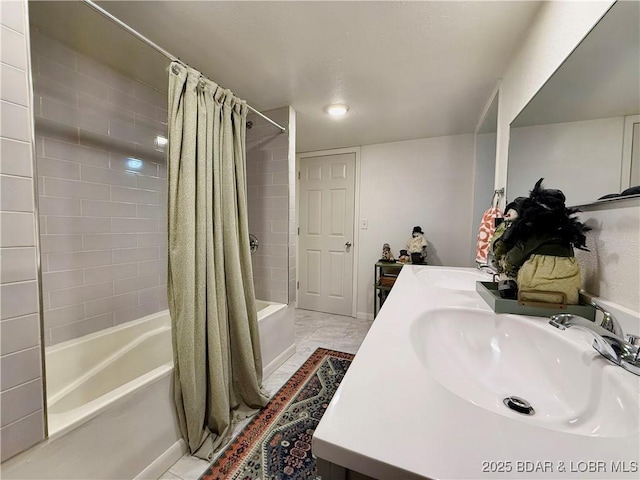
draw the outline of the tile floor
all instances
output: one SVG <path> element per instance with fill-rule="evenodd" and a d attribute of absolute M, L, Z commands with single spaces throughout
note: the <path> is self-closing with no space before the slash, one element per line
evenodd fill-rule
<path fill-rule="evenodd" d="M 355 354 L 365 337 L 373 321 L 306 310 L 296 309 L 295 327 L 296 333 L 296 353 L 291 357 L 277 370 L 263 382 L 265 389 L 273 395 L 277 391 L 317 348 L 322 347 Z M 160 480 L 197 480 L 206 469 L 210 463 L 186 454 L 163 475 Z M 234 438 L 249 421 L 249 419 L 236 426 L 233 434 Z"/>

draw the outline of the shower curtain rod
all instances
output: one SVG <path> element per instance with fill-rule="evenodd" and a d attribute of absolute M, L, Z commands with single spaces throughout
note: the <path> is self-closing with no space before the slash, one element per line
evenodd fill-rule
<path fill-rule="evenodd" d="M 142 41 L 172 61 L 176 61 L 185 64 L 180 59 L 155 43 L 137 31 L 90 0 L 81 0 L 87 5 L 140 40 Z M 248 109 L 276 127 L 280 129 L 281 133 L 285 133 L 287 129 L 252 107 L 247 104 Z"/>

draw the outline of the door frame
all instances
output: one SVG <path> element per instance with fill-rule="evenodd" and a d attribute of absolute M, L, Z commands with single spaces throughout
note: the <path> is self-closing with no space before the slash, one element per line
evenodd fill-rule
<path fill-rule="evenodd" d="M 353 242 L 352 250 L 353 254 L 353 265 L 352 298 L 351 317 L 357 317 L 358 283 L 358 274 L 359 230 L 360 192 L 360 147 L 353 147 L 306 152 L 296 154 L 295 176 L 296 186 L 295 196 L 296 242 L 296 299 L 295 306 L 298 307 L 298 289 L 300 274 L 300 257 L 298 236 L 299 222 L 300 176 L 300 170 L 301 164 L 305 159 L 325 156 L 355 153 L 354 205 Z"/>
<path fill-rule="evenodd" d="M 632 172 L 632 162 L 633 136 L 634 124 L 639 123 L 640 121 L 640 115 L 630 115 L 624 117 L 623 145 L 622 154 L 621 170 L 620 191 L 622 191 L 632 186 L 630 183 L 630 176 Z"/>

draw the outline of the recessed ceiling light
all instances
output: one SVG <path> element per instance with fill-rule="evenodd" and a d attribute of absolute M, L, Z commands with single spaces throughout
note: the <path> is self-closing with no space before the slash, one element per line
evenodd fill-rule
<path fill-rule="evenodd" d="M 347 105 L 343 104 L 332 104 L 334 105 L 330 105 L 326 108 L 326 112 L 331 116 L 338 117 L 344 116 L 350 108 Z"/>

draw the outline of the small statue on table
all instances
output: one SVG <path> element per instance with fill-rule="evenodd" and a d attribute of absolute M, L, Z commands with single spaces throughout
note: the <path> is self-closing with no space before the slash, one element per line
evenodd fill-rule
<path fill-rule="evenodd" d="M 424 236 L 424 232 L 422 230 L 420 226 L 415 226 L 412 232 L 412 236 L 409 240 L 407 245 L 407 249 L 411 256 L 411 260 L 413 264 L 426 264 L 427 250 L 427 242 Z"/>
<path fill-rule="evenodd" d="M 383 245 L 382 256 L 380 260 L 382 262 L 384 262 L 395 263 L 395 260 L 391 251 L 390 245 L 388 243 L 384 243 Z"/>

